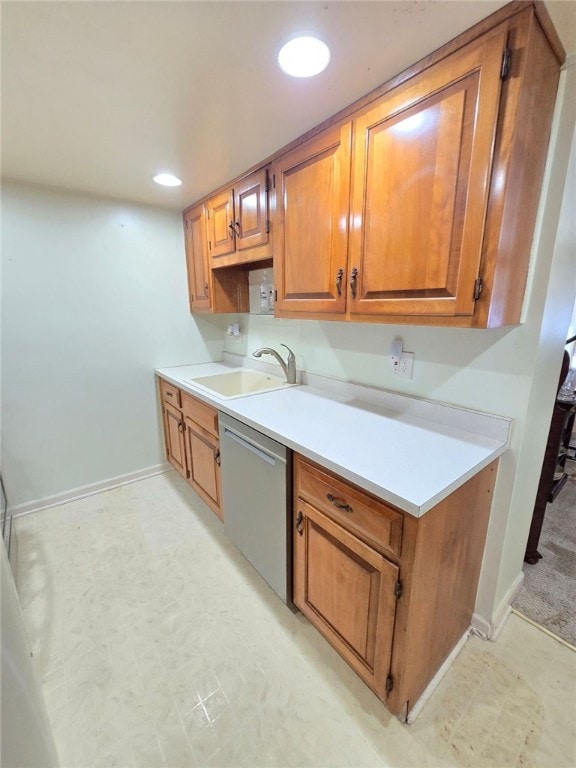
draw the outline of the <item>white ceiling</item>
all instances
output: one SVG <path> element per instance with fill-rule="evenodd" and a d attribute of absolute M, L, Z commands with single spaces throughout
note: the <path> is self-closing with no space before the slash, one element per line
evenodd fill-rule
<path fill-rule="evenodd" d="M 181 209 L 240 173 L 505 4 L 499 0 L 464 1 L 278 2 L 209 1 L 37 2 L 2 0 L 2 176 L 127 200 Z M 324 73 L 309 80 L 293 80 L 282 73 L 275 64 L 275 53 L 282 38 L 297 30 L 319 30 L 332 44 L 332 62 Z M 576 50 L 576 3 L 559 1 L 546 3 L 568 52 Z M 160 189 L 150 178 L 161 169 L 178 174 L 185 182 L 179 189 Z"/>

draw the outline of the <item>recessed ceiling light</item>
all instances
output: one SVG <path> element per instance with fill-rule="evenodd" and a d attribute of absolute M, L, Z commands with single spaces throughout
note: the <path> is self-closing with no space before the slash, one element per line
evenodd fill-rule
<path fill-rule="evenodd" d="M 278 62 L 281 69 L 287 74 L 294 77 L 310 77 L 318 74 L 326 68 L 330 60 L 330 49 L 324 41 L 313 35 L 300 33 L 298 36 L 294 36 L 282 46 L 278 54 Z"/>
<path fill-rule="evenodd" d="M 181 185 L 182 181 L 178 178 L 172 174 L 166 173 L 161 173 L 154 176 L 153 179 L 156 183 L 165 186 L 173 187 Z"/>

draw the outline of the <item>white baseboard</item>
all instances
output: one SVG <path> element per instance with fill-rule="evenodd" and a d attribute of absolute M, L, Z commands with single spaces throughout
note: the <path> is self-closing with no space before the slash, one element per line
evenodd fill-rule
<path fill-rule="evenodd" d="M 165 462 L 160 464 L 77 488 L 58 494 L 11 507 L 7 510 L 15 517 L 18 517 L 80 499 L 166 472 L 173 469 L 169 463 Z"/>
<path fill-rule="evenodd" d="M 491 629 L 491 623 L 482 616 L 478 614 L 474 613 L 472 617 L 471 622 L 472 630 L 475 635 L 479 636 L 483 639 L 488 639 L 490 635 Z"/>
<path fill-rule="evenodd" d="M 511 605 L 521 586 L 524 576 L 523 570 L 518 575 L 495 611 L 490 622 L 480 615 L 475 613 L 472 618 L 472 628 L 475 633 L 484 639 L 488 639 L 493 641 L 497 640 L 505 625 L 512 611 Z"/>

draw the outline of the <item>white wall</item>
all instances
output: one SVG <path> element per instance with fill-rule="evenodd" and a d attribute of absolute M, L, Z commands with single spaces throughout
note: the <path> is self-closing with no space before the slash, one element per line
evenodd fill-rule
<path fill-rule="evenodd" d="M 188 308 L 181 216 L 176 212 L 133 205 L 25 185 L 5 183 L 2 198 L 2 316 L 2 472 L 11 507 L 158 465 L 164 461 L 152 368 L 220 358 L 222 348 L 224 319 L 191 319 Z"/>

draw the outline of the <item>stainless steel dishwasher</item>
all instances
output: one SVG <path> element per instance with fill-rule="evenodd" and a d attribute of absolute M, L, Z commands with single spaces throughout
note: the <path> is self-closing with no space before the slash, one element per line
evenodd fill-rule
<path fill-rule="evenodd" d="M 291 602 L 291 564 L 290 549 L 291 545 L 289 519 L 291 480 L 291 451 L 281 444 L 228 415 L 219 414 L 223 511 L 225 531 L 236 546 L 284 602 Z"/>

